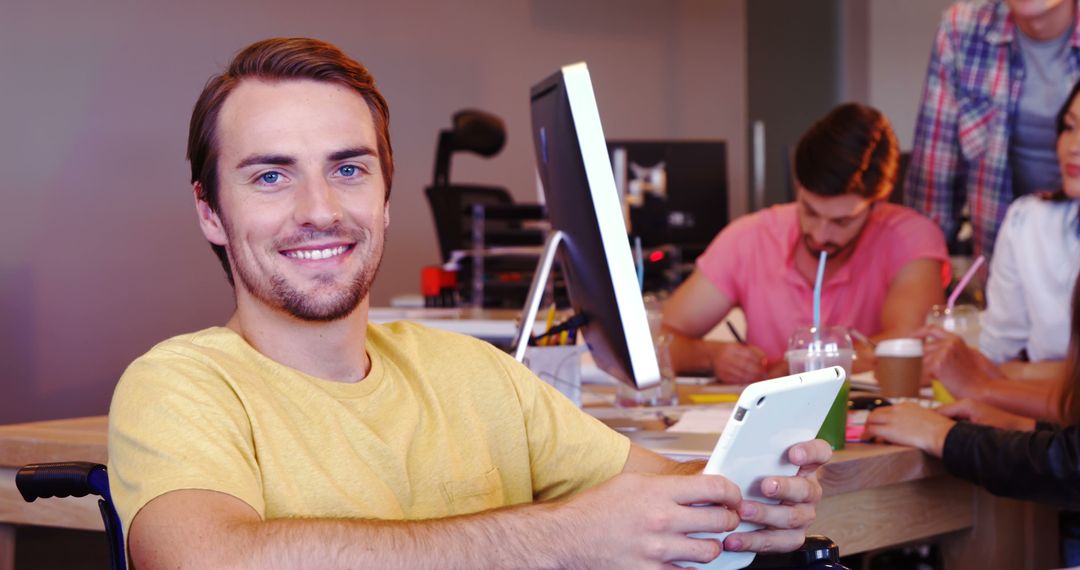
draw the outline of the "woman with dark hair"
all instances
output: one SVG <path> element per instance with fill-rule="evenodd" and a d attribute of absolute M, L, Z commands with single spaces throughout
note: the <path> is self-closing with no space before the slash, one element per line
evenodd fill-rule
<path fill-rule="evenodd" d="M 1080 87 L 1079 81 L 1056 116 L 1057 151 L 1062 187 L 1055 192 L 1024 195 L 1011 204 L 1000 230 L 991 267 L 988 288 L 988 309 L 983 318 L 979 349 L 993 361 L 998 363 L 1016 359 L 1024 353 L 1031 362 L 1063 359 L 1067 348 L 1069 325 L 1066 312 L 1060 309 L 1071 293 L 1080 265 L 1080 224 L 1077 219 L 1080 208 L 1080 104 L 1076 100 Z"/>
<path fill-rule="evenodd" d="M 1062 187 L 1057 192 L 1028 195 L 1018 199 L 1010 206 L 997 241 L 987 290 L 988 307 L 981 320 L 980 352 L 968 350 L 960 339 L 939 329 L 929 328 L 917 334 L 928 341 L 923 370 L 941 380 L 956 397 L 992 406 L 1014 414 L 1042 420 L 1058 421 L 1056 382 L 1063 373 L 1070 327 L 1068 312 L 1061 309 L 1067 306 L 1080 269 L 1080 96 L 1080 85 L 1078 81 L 1056 118 L 1058 136 L 1056 150 L 1061 171 Z M 994 412 L 974 404 L 968 404 L 972 420 L 983 422 L 982 416 Z"/>
<path fill-rule="evenodd" d="M 1010 345 L 1039 356 L 1051 355 L 1068 362 L 1052 381 L 1037 382 L 1009 379 L 983 355 L 967 346 L 961 338 L 935 327 L 920 332 L 928 343 L 924 369 L 944 383 L 962 401 L 931 411 L 911 405 L 881 408 L 868 416 L 867 435 L 888 441 L 915 446 L 944 459 L 947 468 L 955 475 L 980 483 L 994 493 L 1018 498 L 1041 499 L 1080 508 L 1080 400 L 1076 395 L 1080 388 L 1080 253 L 1080 82 L 1076 83 L 1057 117 L 1057 153 L 1063 181 L 1061 190 L 1050 195 L 1021 197 L 1010 207 L 995 250 L 980 343 L 984 350 Z M 1046 345 L 1059 340 L 1069 345 L 1052 354 Z M 1072 314 L 1064 310 L 1071 296 Z M 956 419 L 970 420 L 975 423 L 957 423 Z M 988 350 L 991 359 L 1001 353 Z"/>
<path fill-rule="evenodd" d="M 1080 113 L 1080 82 L 1076 84 L 1057 116 L 1057 154 L 1062 176 L 1062 189 L 1051 194 L 1023 196 L 1010 206 L 997 240 L 988 289 L 988 309 L 983 318 L 979 346 L 990 358 L 968 347 L 961 338 L 935 327 L 920 331 L 928 343 L 924 369 L 944 383 L 962 401 L 931 411 L 910 404 L 877 409 L 868 417 L 866 435 L 891 442 L 914 446 L 943 459 L 949 473 L 984 486 L 994 494 L 1051 503 L 1074 511 L 1080 507 L 1080 361 Z M 1049 381 L 1009 379 L 994 362 L 1013 358 L 1022 351 L 1033 360 L 1066 360 Z M 1062 516 L 1063 551 L 1068 565 L 1080 565 L 1079 517 L 1067 511 Z M 1018 368 L 1029 377 L 1052 369 L 1033 361 Z M 1072 312 L 1065 310 L 1071 296 Z"/>

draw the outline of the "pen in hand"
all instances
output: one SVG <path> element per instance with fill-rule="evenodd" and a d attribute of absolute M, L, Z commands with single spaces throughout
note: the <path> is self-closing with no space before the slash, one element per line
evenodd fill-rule
<path fill-rule="evenodd" d="M 745 345 L 746 342 L 732 323 L 728 319 L 725 323 L 731 333 L 739 344 Z"/>

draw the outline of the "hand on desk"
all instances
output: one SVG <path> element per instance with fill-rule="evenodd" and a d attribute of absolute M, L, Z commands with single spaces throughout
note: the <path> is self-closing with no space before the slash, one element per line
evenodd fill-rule
<path fill-rule="evenodd" d="M 910 403 L 875 408 L 867 417 L 864 435 L 869 438 L 918 448 L 936 457 L 941 457 L 946 436 L 956 422 L 936 411 Z"/>
<path fill-rule="evenodd" d="M 765 379 L 767 359 L 764 352 L 756 346 L 731 342 L 715 342 L 710 344 L 712 368 L 715 376 L 723 383 L 736 384 L 747 384 Z"/>

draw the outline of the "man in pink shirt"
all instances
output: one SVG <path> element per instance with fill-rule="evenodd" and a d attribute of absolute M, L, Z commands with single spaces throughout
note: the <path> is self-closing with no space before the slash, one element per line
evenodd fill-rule
<path fill-rule="evenodd" d="M 936 224 L 908 208 L 886 202 L 897 176 L 898 154 L 896 138 L 887 119 L 876 109 L 857 104 L 844 104 L 814 124 L 799 142 L 794 159 L 796 200 L 739 218 L 722 231 L 698 260 L 696 269 L 664 307 L 664 325 L 674 334 L 673 357 L 677 369 L 686 372 L 710 372 L 723 382 L 746 383 L 787 373 L 784 355 L 787 339 L 795 329 L 812 323 L 812 293 L 820 251 L 828 252 L 822 291 L 821 318 L 824 325 L 851 327 L 875 339 L 906 336 L 922 325 L 929 307 L 943 301 L 950 270 L 943 234 Z M 747 318 L 746 344 L 705 340 L 704 336 L 736 306 L 741 307 Z M 872 349 L 857 343 L 856 369 L 866 369 L 872 361 Z"/>

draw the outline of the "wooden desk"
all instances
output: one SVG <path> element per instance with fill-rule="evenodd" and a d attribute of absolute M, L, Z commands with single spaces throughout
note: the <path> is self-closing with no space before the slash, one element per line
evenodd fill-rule
<path fill-rule="evenodd" d="M 854 444 L 835 454 L 834 460 L 824 467 L 819 475 L 826 494 L 810 531 L 827 535 L 840 544 L 843 554 L 854 554 L 939 536 L 949 570 L 997 568 L 1041 570 L 1056 565 L 1056 522 L 1053 509 L 996 497 L 947 475 L 939 462 L 914 449 L 888 445 Z M 28 463 L 74 460 L 106 462 L 106 417 L 94 417 L 0 426 L 0 570 L 14 568 L 14 525 L 23 524 L 93 530 L 103 530 L 94 498 L 48 500 L 43 503 L 25 504 L 14 485 L 16 468 Z"/>

